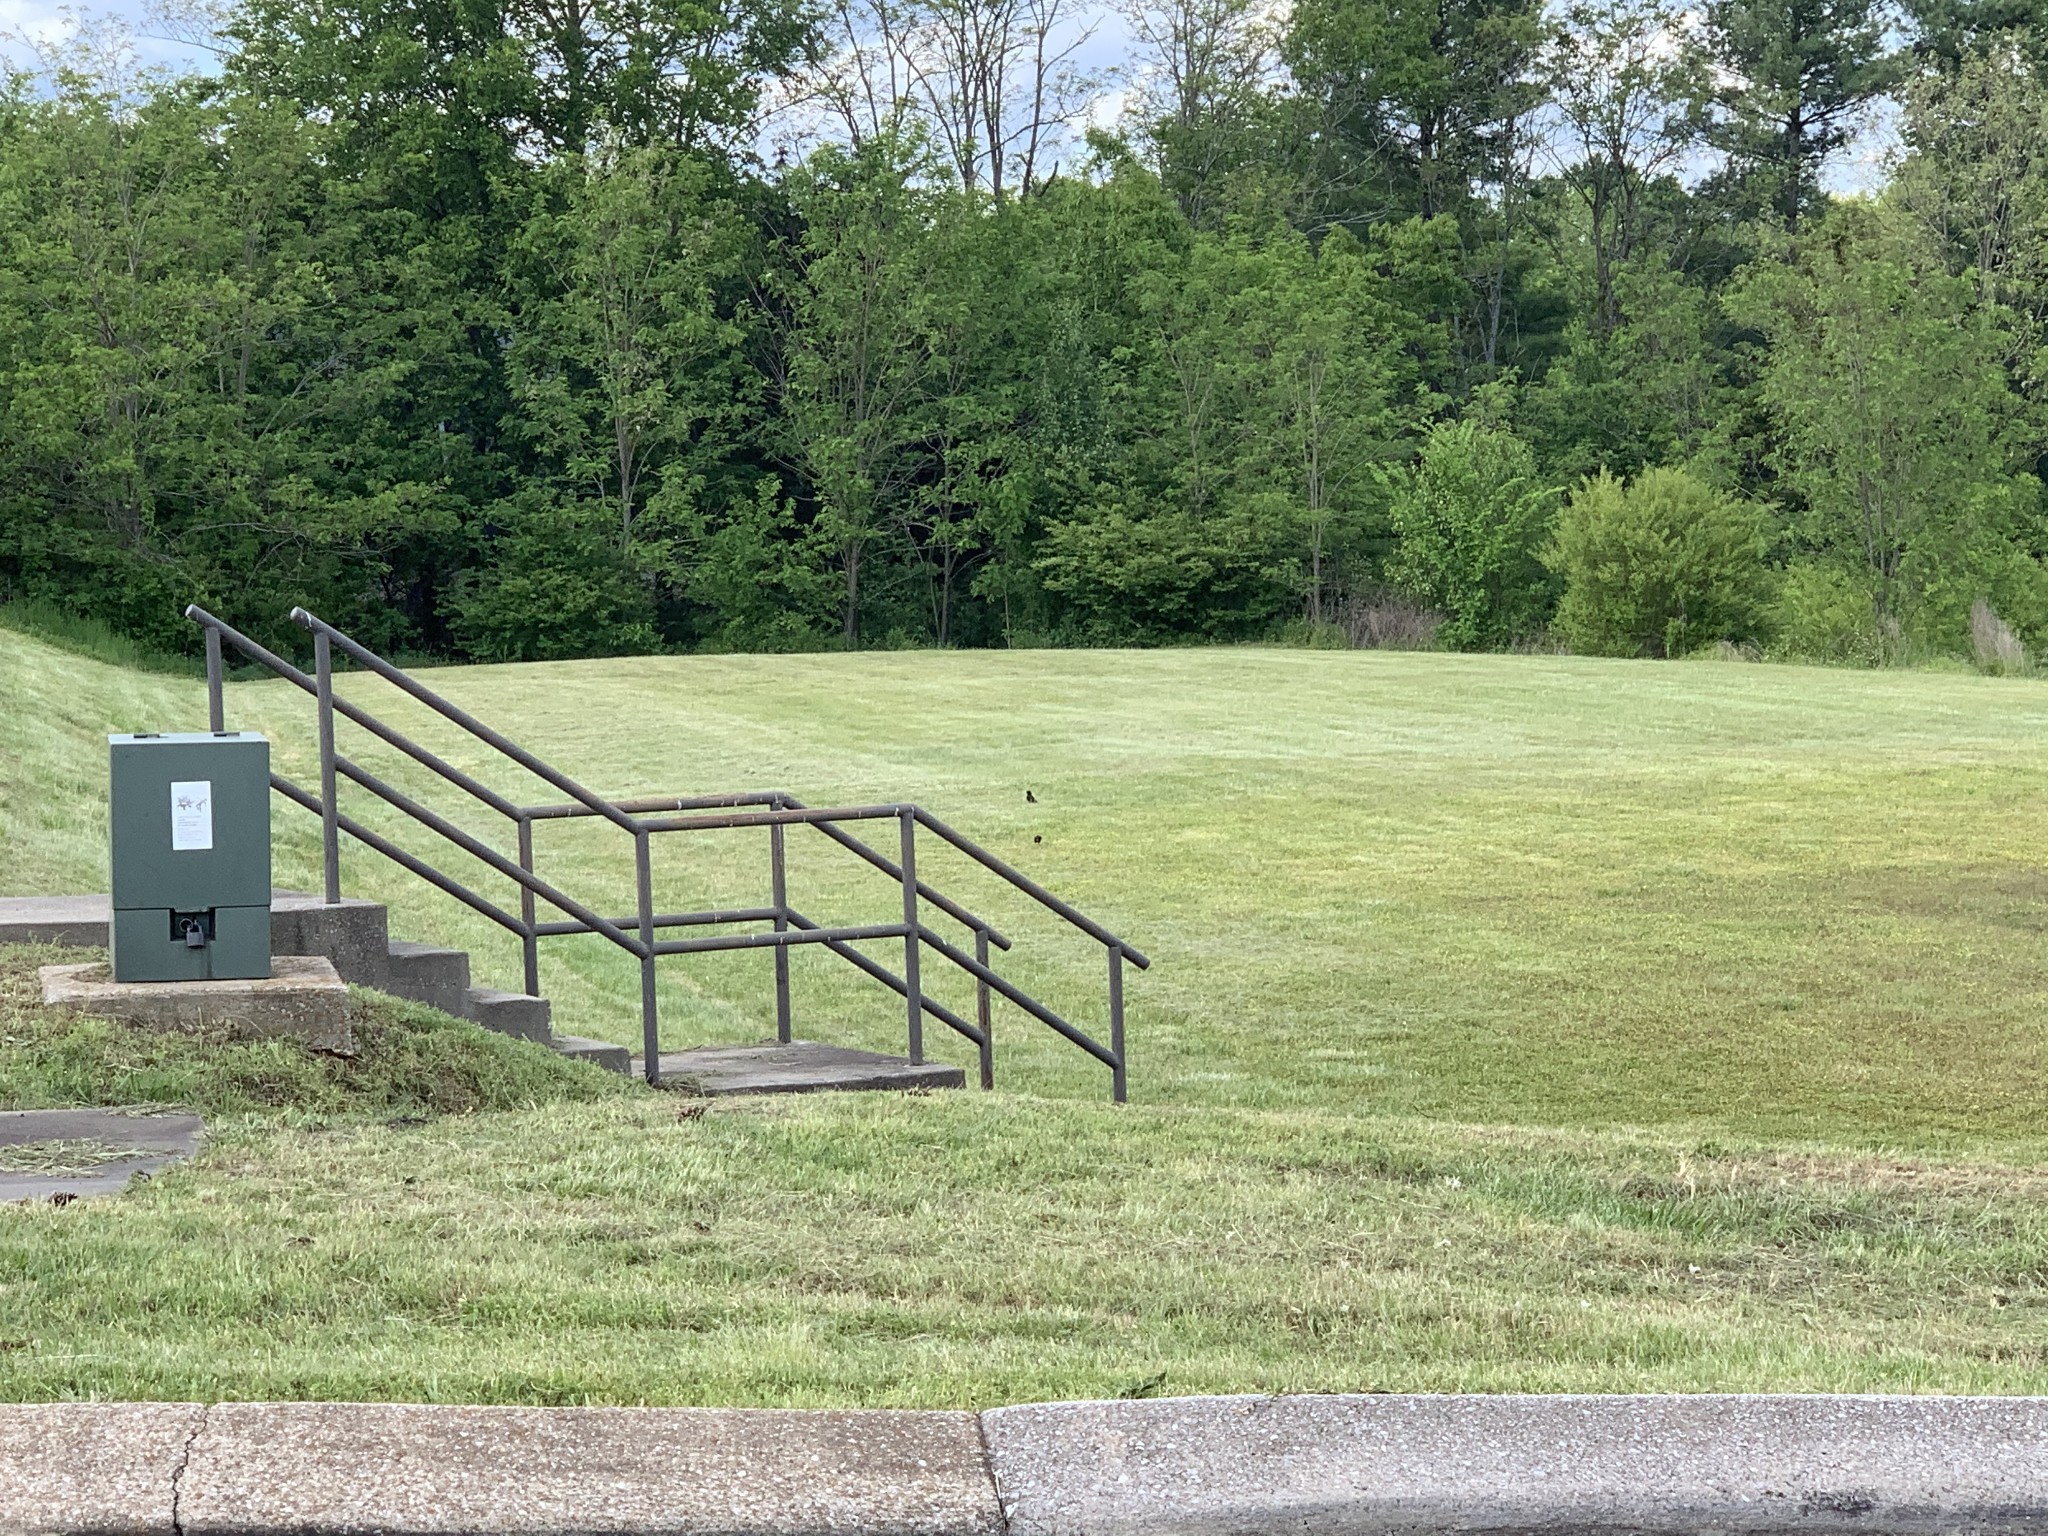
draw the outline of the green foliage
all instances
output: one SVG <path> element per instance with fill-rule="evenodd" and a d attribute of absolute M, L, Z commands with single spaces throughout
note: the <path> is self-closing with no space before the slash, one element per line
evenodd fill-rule
<path fill-rule="evenodd" d="M 513 661 L 627 653 L 657 648 L 649 581 L 618 543 L 612 511 L 599 503 L 556 500 L 536 491 L 501 504 L 493 510 L 489 563 L 458 578 L 449 603 L 457 636 L 470 654 L 486 660 Z"/>
<path fill-rule="evenodd" d="M 1715 0 L 1700 13 L 1655 0 L 1302 0 L 1280 17 L 1244 0 L 1137 8 L 1149 85 L 1121 129 L 1061 146 L 1079 80 L 976 0 L 881 47 L 874 7 L 675 11 L 635 0 L 554 9 L 526 0 L 249 0 L 228 18 L 216 75 L 119 78 L 83 51 L 0 91 L 0 597 L 169 655 L 198 648 L 179 611 L 195 598 L 284 653 L 306 645 L 284 612 L 301 603 L 387 650 L 496 659 L 706 648 L 1183 640 L 1314 635 L 1391 585 L 1450 615 L 1445 643 L 1497 647 L 1540 631 L 1556 591 L 1533 558 L 1547 514 L 1533 487 L 1678 463 L 1787 517 L 1787 563 L 1873 571 L 1871 630 L 1885 656 L 1963 653 L 1979 600 L 2039 646 L 2048 627 L 2039 483 L 2048 352 L 2043 44 L 2003 0 L 1914 0 L 1924 32 L 1902 53 L 1869 0 Z M 1881 199 L 1837 206 L 1820 173 L 1859 113 L 1896 84 L 1905 153 Z M 1535 455 L 1527 486 L 1499 465 L 1386 476 L 1444 424 L 1517 433 Z M 845 128 L 795 160 L 755 160 L 759 110 L 775 99 L 821 102 Z"/>
<path fill-rule="evenodd" d="M 1729 160 L 1722 178 L 1724 195 L 1745 212 L 1763 214 L 1793 233 L 1826 202 L 1821 175 L 1823 163 L 1848 140 L 1856 115 L 1895 78 L 1895 62 L 1885 50 L 1888 9 L 1878 0 L 1709 0 L 1705 12 L 1715 60 L 1721 72 L 1720 114 L 1708 138 Z"/>
<path fill-rule="evenodd" d="M 1958 649 L 1966 642 L 1970 606 L 1987 595 L 2021 619 L 2030 640 L 2043 607 L 2041 488 L 2034 476 L 2015 473 L 2026 438 L 2021 404 L 2007 389 L 2000 363 L 2002 340 L 1965 280 L 1916 269 L 1895 244 L 1893 223 L 1881 212 L 1844 208 L 1794 262 L 1759 264 L 1738 287 L 1732 303 L 1772 344 L 1760 391 L 1778 432 L 1773 464 L 1800 502 L 1792 527 L 1810 549 L 1837 563 L 1859 562 L 1870 579 L 1873 625 L 1881 650 L 1896 651 L 1906 643 Z"/>
<path fill-rule="evenodd" d="M 1600 655 L 1678 657 L 1717 641 L 1758 640 L 1771 594 L 1764 559 L 1769 533 L 1760 510 L 1680 469 L 1656 468 L 1626 483 L 1605 472 L 1581 482 L 1562 513 L 1546 561 L 1565 583 L 1553 627 L 1577 651 Z"/>
<path fill-rule="evenodd" d="M 794 503 L 782 498 L 779 480 L 766 478 L 751 501 L 740 503 L 716 526 L 700 521 L 690 567 L 689 595 L 707 611 L 710 642 L 724 649 L 772 652 L 818 648 L 833 630 L 835 581 L 827 566 L 831 551 L 823 525 L 801 526 Z"/>
<path fill-rule="evenodd" d="M 1552 584 L 1539 556 L 1555 512 L 1556 494 L 1540 483 L 1530 447 L 1507 430 L 1467 422 L 1440 425 L 1431 432 L 1415 465 L 1386 476 L 1390 520 L 1397 545 L 1387 567 L 1390 581 L 1407 596 L 1446 615 L 1438 641 L 1459 649 L 1498 647 L 1529 637 L 1546 617 Z"/>

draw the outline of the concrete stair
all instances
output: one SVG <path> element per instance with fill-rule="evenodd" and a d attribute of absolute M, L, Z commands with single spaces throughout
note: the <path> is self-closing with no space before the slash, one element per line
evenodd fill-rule
<path fill-rule="evenodd" d="M 468 952 L 391 939 L 387 947 L 386 983 L 382 989 L 392 994 L 423 1003 L 459 1017 L 475 1017 L 470 1005 L 475 990 L 470 987 Z"/>
<path fill-rule="evenodd" d="M 554 1033 L 547 999 L 472 985 L 467 952 L 389 938 L 387 909 L 380 903 L 347 898 L 332 907 L 311 893 L 273 891 L 271 948 L 276 955 L 321 955 L 329 959 L 342 979 L 472 1020 L 485 1029 L 547 1046 L 564 1055 L 624 1074 L 631 1066 L 627 1047 Z M 0 898 L 0 944 L 35 942 L 104 947 L 111 916 L 108 896 Z"/>

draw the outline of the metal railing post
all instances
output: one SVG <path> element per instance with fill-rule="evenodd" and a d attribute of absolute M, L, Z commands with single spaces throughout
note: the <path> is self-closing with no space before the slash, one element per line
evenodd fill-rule
<path fill-rule="evenodd" d="M 339 838 L 331 649 L 326 633 L 315 635 L 316 689 L 321 786 L 324 878 L 324 900 L 327 905 L 340 905 Z"/>
<path fill-rule="evenodd" d="M 918 897 L 914 845 L 916 821 L 914 809 L 906 808 L 900 812 L 900 857 L 905 954 L 905 990 L 910 1060 L 913 1065 L 923 1064 L 923 1003 L 919 969 L 921 942 L 919 935 Z"/>
<path fill-rule="evenodd" d="M 1110 1050 L 1115 1059 L 1113 1069 L 1113 1102 L 1120 1104 L 1126 1101 L 1125 1029 L 1123 991 L 1123 948 L 1112 944 L 1109 948 L 1109 995 L 1111 1019 L 1111 1035 Z"/>
<path fill-rule="evenodd" d="M 520 913 L 524 928 L 523 936 L 524 988 L 528 996 L 539 997 L 537 914 L 534 894 L 530 887 L 522 884 L 520 896 Z M 516 821 L 519 867 L 530 876 L 534 872 L 532 820 L 522 813 Z"/>
<path fill-rule="evenodd" d="M 770 826 L 771 856 L 771 903 L 775 912 L 773 923 L 775 932 L 782 933 L 789 928 L 786 877 L 785 829 L 781 823 Z M 775 997 L 778 1041 L 787 1045 L 792 1039 L 792 1023 L 790 981 L 790 959 L 787 947 L 777 946 L 774 957 Z"/>
<path fill-rule="evenodd" d="M 206 669 L 208 690 L 209 731 L 222 733 L 225 729 L 224 718 L 223 666 L 221 635 L 217 627 L 209 625 L 204 628 Z"/>
<path fill-rule="evenodd" d="M 661 1079 L 657 1014 L 654 939 L 654 920 L 651 869 L 651 836 L 646 830 L 636 832 L 636 870 L 639 910 L 639 936 L 641 944 L 641 1002 L 643 1021 L 644 1074 L 649 1086 L 660 1087 Z"/>
<path fill-rule="evenodd" d="M 983 1037 L 980 1047 L 980 1064 L 981 1086 L 985 1091 L 994 1087 L 993 1044 L 990 989 L 986 981 L 977 976 L 977 1022 Z M 986 928 L 978 928 L 975 934 L 977 961 L 985 968 L 989 962 L 989 936 Z"/>

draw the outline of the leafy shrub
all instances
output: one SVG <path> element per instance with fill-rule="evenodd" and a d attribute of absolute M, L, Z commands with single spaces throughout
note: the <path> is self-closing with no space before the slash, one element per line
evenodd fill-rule
<path fill-rule="evenodd" d="M 1899 635 L 1880 631 L 1873 589 L 1875 579 L 1865 572 L 1832 561 L 1810 560 L 1793 564 L 1784 574 L 1774 617 L 1775 636 L 1770 652 L 1780 659 L 1863 666 L 1880 666 L 1898 650 Z"/>
<path fill-rule="evenodd" d="M 450 593 L 454 632 L 469 654 L 483 661 L 512 662 L 654 652 L 659 648 L 650 583 L 621 543 L 613 517 L 604 505 L 558 500 L 530 490 L 495 506 L 486 565 L 460 575 Z"/>
<path fill-rule="evenodd" d="M 1764 557 L 1768 541 L 1766 522 L 1759 508 L 1715 489 L 1682 469 L 1658 468 L 1626 484 L 1604 471 L 1582 482 L 1571 498 L 1544 559 L 1566 584 L 1554 627 L 1575 649 L 1598 655 L 1670 657 L 1719 642 L 1755 639 L 1764 626 L 1770 592 Z"/>
<path fill-rule="evenodd" d="M 1553 586 L 1538 555 L 1554 512 L 1555 494 L 1537 483 L 1534 455 L 1528 446 L 1508 431 L 1467 421 L 1434 428 L 1415 465 L 1386 476 L 1390 520 L 1398 543 L 1386 571 L 1391 584 L 1422 607 L 1445 615 L 1435 640 L 1454 649 L 1501 647 L 1527 635 L 1543 623 Z"/>

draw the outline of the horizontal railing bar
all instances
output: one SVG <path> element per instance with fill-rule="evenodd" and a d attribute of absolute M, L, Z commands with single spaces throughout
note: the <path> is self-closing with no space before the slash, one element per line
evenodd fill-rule
<path fill-rule="evenodd" d="M 524 935 L 525 924 L 437 869 L 360 824 L 344 813 L 336 817 L 338 828 L 510 931 Z M 274 773 L 270 779 L 272 788 L 315 815 L 322 815 L 322 803 L 318 797 Z"/>
<path fill-rule="evenodd" d="M 917 890 L 920 898 L 928 901 L 971 930 L 986 932 L 991 943 L 1005 952 L 1013 948 L 1009 938 L 967 909 L 934 888 L 926 881 L 918 879 Z M 900 882 L 903 876 L 900 865 L 850 833 L 829 822 L 814 823 L 817 829 L 864 860 L 891 879 Z M 781 801 L 791 809 L 807 809 L 802 802 L 784 794 Z"/>
<path fill-rule="evenodd" d="M 746 791 L 727 794 L 689 797 L 658 796 L 611 802 L 617 809 L 632 815 L 775 804 L 781 798 L 776 791 Z M 522 814 L 533 820 L 565 819 L 595 815 L 595 811 L 581 804 L 569 803 L 523 807 Z"/>
<path fill-rule="evenodd" d="M 799 810 L 811 809 L 793 796 L 777 791 L 740 791 L 717 795 L 649 797 L 613 802 L 619 809 L 637 817 L 653 813 L 727 808 L 732 809 L 762 805 Z M 988 932 L 991 944 L 1007 952 L 1013 944 L 1006 935 L 922 880 L 918 886 L 920 896 L 972 930 Z M 812 823 L 828 836 L 894 880 L 901 880 L 901 867 L 852 834 L 828 822 Z M 574 804 L 525 807 L 521 813 L 534 820 L 575 818 L 595 814 L 587 808 Z M 663 824 L 649 824 L 649 831 L 684 829 Z"/>
<path fill-rule="evenodd" d="M 762 826 L 808 824 L 830 821 L 876 820 L 896 818 L 912 807 L 892 804 L 811 809 L 761 810 L 740 811 L 727 816 L 691 816 L 653 819 L 632 823 L 637 829 L 652 833 L 699 830 L 723 830 Z"/>
<path fill-rule="evenodd" d="M 693 953 L 721 950 L 780 948 L 809 943 L 850 942 L 864 940 L 905 937 L 906 925 L 898 924 L 807 930 L 799 929 L 766 933 L 721 935 L 701 939 L 658 941 L 653 950 L 658 955 Z"/>
<path fill-rule="evenodd" d="M 506 817 L 516 820 L 521 812 L 513 802 L 390 727 L 363 708 L 335 694 L 332 700 L 334 710 Z M 318 689 L 314 678 L 195 605 L 186 609 L 186 616 L 217 630 L 247 655 L 307 693 L 317 695 Z"/>
<path fill-rule="evenodd" d="M 870 977 L 883 983 L 900 996 L 907 996 L 907 987 L 903 979 L 866 955 L 839 940 L 827 939 L 827 949 L 851 962 Z M 988 1042 L 985 1033 L 921 990 L 920 1001 L 925 1011 L 977 1045 L 982 1047 Z M 790 922 L 803 929 L 817 930 L 820 926 L 792 909 L 785 913 Z"/>
<path fill-rule="evenodd" d="M 639 941 L 628 936 L 620 925 L 605 919 L 437 813 L 415 801 L 349 759 L 337 754 L 334 759 L 336 770 L 508 878 L 609 939 L 637 957 L 644 952 Z"/>
<path fill-rule="evenodd" d="M 1115 1054 L 1007 981 L 995 972 L 950 944 L 937 934 L 920 925 L 920 938 L 957 966 L 986 983 L 1021 1008 L 1113 1069 L 1119 1065 Z"/>
<path fill-rule="evenodd" d="M 919 823 L 958 849 L 1106 946 L 1122 949 L 1126 958 L 1141 970 L 1149 969 L 1149 960 L 1124 941 L 1002 860 L 919 807 L 913 811 Z"/>
<path fill-rule="evenodd" d="M 778 913 L 775 907 L 664 914 L 656 914 L 650 924 L 657 929 L 774 920 Z M 571 922 L 548 922 L 535 924 L 536 937 L 569 935 L 591 932 L 584 924 Z M 639 923 L 637 915 L 611 919 L 620 926 Z"/>
<path fill-rule="evenodd" d="M 631 833 L 638 830 L 632 819 L 586 788 L 422 684 L 302 607 L 293 607 L 290 618 L 312 632 L 323 633 L 352 658 L 534 774 Z"/>

